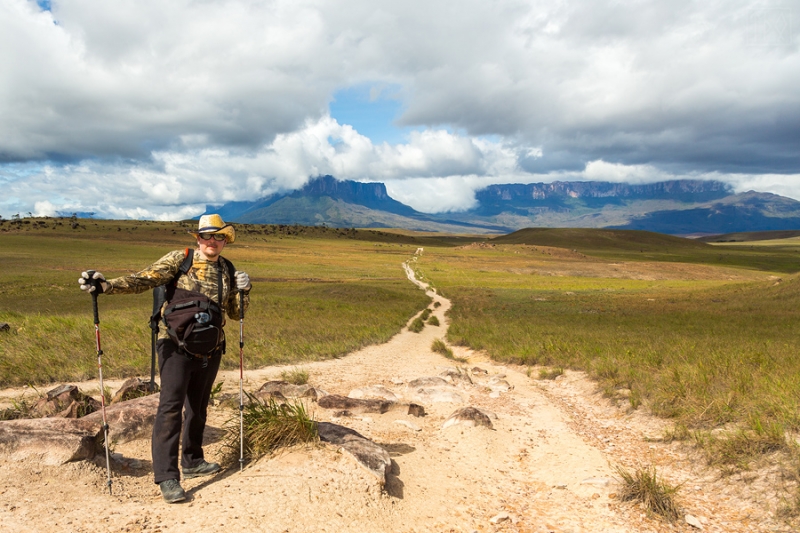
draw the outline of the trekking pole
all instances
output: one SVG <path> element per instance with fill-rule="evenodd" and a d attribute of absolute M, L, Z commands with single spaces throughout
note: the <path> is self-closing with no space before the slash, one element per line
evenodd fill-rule
<path fill-rule="evenodd" d="M 239 289 L 239 308 L 240 328 L 239 332 L 240 362 L 240 401 L 239 405 L 240 417 L 240 457 L 239 461 L 240 465 L 240 474 L 243 470 L 244 458 L 244 443 L 243 420 L 243 412 L 244 408 L 243 401 L 243 348 L 244 344 L 243 333 L 244 309 L 244 291 Z"/>
<path fill-rule="evenodd" d="M 101 400 L 105 450 L 107 477 L 107 485 L 109 490 L 109 494 L 112 494 L 112 485 L 110 464 L 109 441 L 109 427 L 106 416 L 105 393 L 103 384 L 102 365 L 102 356 L 103 352 L 101 348 L 98 307 L 97 300 L 97 289 L 91 292 L 93 301 L 93 307 L 95 331 L 97 356 L 98 360 L 99 381 Z M 95 287 L 99 284 L 93 278 L 95 271 L 87 271 L 88 279 Z"/>

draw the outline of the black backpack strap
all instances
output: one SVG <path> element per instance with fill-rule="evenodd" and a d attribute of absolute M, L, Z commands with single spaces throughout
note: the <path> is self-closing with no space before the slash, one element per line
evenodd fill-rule
<path fill-rule="evenodd" d="M 150 326 L 153 331 L 157 332 L 159 327 L 159 323 L 161 319 L 161 311 L 165 302 L 173 297 L 177 280 L 181 275 L 185 275 L 191 268 L 193 263 L 193 251 L 186 247 L 185 252 L 185 257 L 176 274 L 171 281 L 164 285 L 159 286 L 153 289 L 153 309 L 150 321 Z"/>

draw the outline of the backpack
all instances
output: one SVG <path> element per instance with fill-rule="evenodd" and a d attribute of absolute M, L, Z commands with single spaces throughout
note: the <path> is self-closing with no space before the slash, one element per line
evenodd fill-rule
<path fill-rule="evenodd" d="M 188 247 L 185 252 L 185 258 L 175 276 L 169 283 L 155 288 L 153 294 L 154 301 L 150 324 L 156 336 L 159 322 L 163 322 L 171 339 L 188 355 L 203 358 L 205 367 L 209 355 L 213 354 L 223 343 L 224 347 L 222 327 L 224 320 L 222 307 L 202 293 L 177 288 L 176 284 L 179 277 L 189 271 L 193 263 L 193 254 Z M 231 280 L 235 271 L 233 264 L 225 258 L 221 258 Z M 222 268 L 218 272 L 218 301 L 222 302 Z"/>

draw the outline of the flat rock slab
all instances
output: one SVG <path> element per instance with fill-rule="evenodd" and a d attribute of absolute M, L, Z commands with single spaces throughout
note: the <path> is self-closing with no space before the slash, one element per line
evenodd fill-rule
<path fill-rule="evenodd" d="M 386 484 L 386 475 L 391 469 L 391 459 L 388 452 L 383 448 L 352 429 L 336 424 L 325 422 L 319 422 L 318 427 L 320 440 L 340 447 L 354 457 L 357 462 L 377 477 L 381 485 Z"/>
<path fill-rule="evenodd" d="M 351 398 L 339 395 L 332 394 L 323 397 L 318 400 L 318 405 L 323 408 L 330 409 L 362 413 L 386 413 L 394 403 L 386 400 L 372 399 L 361 399 Z"/>
<path fill-rule="evenodd" d="M 0 452 L 16 460 L 37 456 L 45 465 L 58 465 L 78 460 L 89 459 L 95 456 L 98 444 L 102 440 L 100 426 L 82 419 L 50 418 L 41 418 L 37 419 L 22 419 L 0 422 Z"/>
<path fill-rule="evenodd" d="M 459 409 L 450 415 L 447 420 L 442 424 L 442 430 L 455 425 L 461 425 L 473 427 L 485 427 L 492 429 L 493 425 L 488 415 L 476 408 L 472 407 L 466 407 Z"/>

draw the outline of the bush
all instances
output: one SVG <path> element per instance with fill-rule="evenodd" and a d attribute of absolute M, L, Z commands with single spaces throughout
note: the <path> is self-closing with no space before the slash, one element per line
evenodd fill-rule
<path fill-rule="evenodd" d="M 413 332 L 417 333 L 421 332 L 424 328 L 424 324 L 423 320 L 419 317 L 416 317 L 412 322 L 408 329 Z"/>

